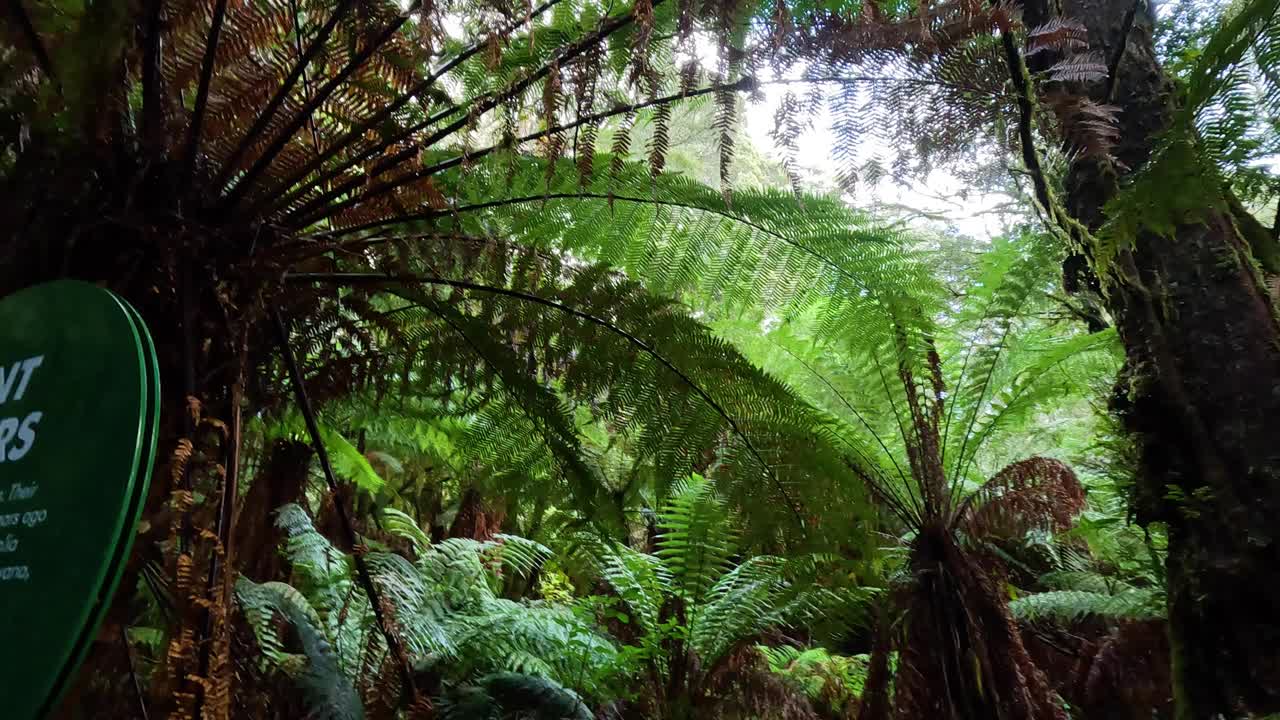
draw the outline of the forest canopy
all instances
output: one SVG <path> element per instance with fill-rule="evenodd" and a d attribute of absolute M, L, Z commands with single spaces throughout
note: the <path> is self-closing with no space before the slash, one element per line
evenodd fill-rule
<path fill-rule="evenodd" d="M 1280 713 L 1280 391 L 1280 176 L 1280 1 L 1084 0 L 707 0 L 7 0 L 0 12 L 0 296 L 66 277 L 106 287 L 135 307 L 154 340 L 162 393 L 155 468 L 134 543 L 98 637 L 51 717 L 294 718 L 944 719 L 1261 718 Z"/>

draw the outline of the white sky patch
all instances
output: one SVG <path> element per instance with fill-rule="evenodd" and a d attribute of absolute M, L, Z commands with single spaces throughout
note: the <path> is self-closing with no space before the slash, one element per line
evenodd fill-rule
<path fill-rule="evenodd" d="M 1006 219 L 1022 212 L 1018 210 L 1001 215 L 1000 209 L 1008 207 L 1011 198 L 1004 194 L 980 193 L 950 172 L 938 169 L 931 172 L 924 182 L 905 187 L 887 176 L 872 187 L 862 188 L 856 196 L 846 196 L 845 200 L 855 207 L 907 217 L 914 222 L 931 220 L 952 226 L 962 234 L 981 239 L 1003 234 Z M 797 138 L 797 164 L 814 175 L 821 185 L 833 188 L 839 169 L 833 153 L 836 143 L 832 128 L 832 120 L 825 105 L 820 113 L 812 119 L 812 126 Z M 750 140 L 770 157 L 781 161 L 783 156 L 770 134 L 774 127 L 774 116 L 788 89 L 798 94 L 808 89 L 802 84 L 771 84 L 765 81 L 760 88 L 765 101 L 747 104 L 745 115 L 746 130 Z M 866 134 L 864 157 L 892 158 L 897 150 L 870 134 Z M 969 191 L 962 200 L 959 196 L 965 190 Z"/>

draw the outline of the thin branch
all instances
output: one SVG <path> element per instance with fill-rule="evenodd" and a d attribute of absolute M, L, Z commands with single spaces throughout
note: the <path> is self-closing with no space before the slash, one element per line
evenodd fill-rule
<path fill-rule="evenodd" d="M 1019 143 L 1026 174 L 1031 178 L 1035 198 L 1052 222 L 1045 225 L 1052 230 L 1056 228 L 1065 235 L 1068 242 L 1080 248 L 1087 248 L 1092 240 L 1089 230 L 1070 216 L 1057 201 L 1050 187 L 1035 144 L 1033 129 L 1035 94 L 1031 84 L 1030 73 L 1011 29 L 1001 28 L 1000 36 L 1010 77 L 1016 91 Z"/>
<path fill-rule="evenodd" d="M 1271 236 L 1273 240 L 1280 240 L 1280 195 L 1277 198 L 1277 207 L 1271 230 Z"/>
<path fill-rule="evenodd" d="M 1127 48 L 1128 40 L 1133 27 L 1137 9 L 1147 0 L 1134 0 L 1134 2 L 1124 15 L 1119 43 L 1109 62 L 1104 97 L 1106 102 L 1111 102 L 1114 96 L 1118 72 Z"/>
<path fill-rule="evenodd" d="M 509 144 L 500 143 L 452 158 L 376 186 L 358 196 L 354 196 L 325 210 L 324 214 L 298 221 L 299 226 L 304 227 L 347 208 L 469 161 L 473 161 L 498 151 L 557 134 L 584 125 L 595 123 L 614 116 L 627 114 L 653 106 L 667 104 L 721 91 L 749 91 L 756 81 L 749 76 L 745 76 L 736 82 L 725 85 L 716 85 L 656 98 L 628 105 L 619 105 L 607 110 L 580 117 L 570 122 L 559 124 L 521 136 Z M 375 167 L 374 176 L 379 171 Z"/>
<path fill-rule="evenodd" d="M 142 96 L 143 100 L 142 117 L 142 134 L 147 152 L 153 158 L 158 157 L 161 152 L 163 125 L 163 116 L 161 78 L 161 14 L 164 0 L 149 0 L 147 9 L 143 40 L 142 81 Z"/>
<path fill-rule="evenodd" d="M 489 46 L 486 39 L 474 44 L 456 56 L 383 108 L 352 128 L 301 169 L 285 180 L 270 188 L 259 201 L 250 208 L 249 213 L 255 215 L 266 203 L 283 196 L 283 191 L 296 185 L 349 145 L 364 137 L 366 133 L 388 119 L 392 114 L 429 89 L 438 79 Z M 382 152 L 387 148 L 429 125 L 433 122 L 429 119 L 412 126 L 391 138 L 364 150 L 302 188 L 298 188 L 273 204 L 268 212 L 272 212 L 288 204 L 311 188 L 336 177 L 366 159 Z M 563 0 L 548 0 L 534 10 L 525 18 L 501 30 L 501 34 L 508 34 L 527 22 L 540 15 Z"/>
<path fill-rule="evenodd" d="M 211 27 L 205 45 L 205 49 L 194 108 L 188 131 L 181 178 L 183 195 L 189 187 L 196 161 L 208 102 L 209 91 L 216 57 L 216 52 L 225 18 L 228 0 L 217 0 L 214 10 Z"/>
<path fill-rule="evenodd" d="M 361 67 L 396 34 L 408 19 L 408 14 L 402 14 L 389 24 L 382 33 L 346 63 L 342 69 L 331 78 L 311 98 L 298 113 L 278 134 L 275 140 L 267 147 L 250 168 L 233 187 L 222 204 L 224 211 L 233 208 L 250 188 L 259 175 L 263 172 L 292 138 L 295 133 L 310 120 L 313 114 L 351 74 Z"/>
<path fill-rule="evenodd" d="M 1035 144 L 1032 126 L 1034 111 L 1033 100 L 1034 96 L 1025 62 L 1018 48 L 1013 33 L 1004 29 L 1001 33 L 1001 39 L 1010 76 L 1016 91 L 1016 101 L 1019 112 L 1018 125 L 1018 132 L 1023 163 L 1031 178 L 1036 198 L 1050 215 L 1056 220 L 1055 203 L 1043 170 Z"/>
<path fill-rule="evenodd" d="M 582 54 L 614 33 L 632 23 L 634 18 L 632 13 L 613 19 L 577 42 L 563 48 L 547 63 L 496 95 L 490 95 L 467 110 L 465 116 L 436 131 L 422 141 L 401 150 L 381 162 L 369 173 L 369 177 L 375 177 L 417 156 L 422 148 L 431 146 L 467 126 L 471 121 L 517 96 L 533 84 L 550 73 L 554 65 L 563 65 Z M 352 204 L 355 197 L 326 208 L 329 202 L 366 182 L 366 176 L 356 176 L 316 198 L 290 215 L 304 218 L 297 224 L 305 226 L 331 216 Z M 390 183 L 385 183 L 365 193 L 365 197 L 384 191 Z M 462 111 L 461 106 L 448 111 L 448 116 Z M 654 0 L 654 6 L 665 0 Z"/>
<path fill-rule="evenodd" d="M 325 282 L 343 284 L 373 283 L 380 284 L 403 282 L 434 284 L 504 296 L 549 307 L 599 326 L 624 339 L 656 360 L 691 389 L 726 421 L 730 428 L 773 481 L 801 528 L 806 528 L 803 516 L 779 479 L 732 416 L 705 390 L 650 344 L 609 321 L 561 302 L 520 291 L 458 280 L 420 275 L 334 272 L 330 273 L 290 273 L 285 276 L 286 280 L 304 282 Z"/>
<path fill-rule="evenodd" d="M 259 136 L 266 128 L 311 61 L 324 45 L 339 22 L 354 4 L 354 0 L 341 0 L 329 19 L 320 29 L 316 37 L 296 64 L 263 110 L 225 163 L 214 183 L 215 188 L 223 188 L 242 158 L 252 145 L 259 140 Z M 295 32 L 300 32 L 300 28 L 295 27 Z"/>
<path fill-rule="evenodd" d="M 126 657 L 129 676 L 138 705 L 139 717 L 143 720 L 149 720 L 149 715 L 144 694 L 136 672 L 132 649 L 127 633 L 128 627 L 124 624 L 119 624 L 121 640 L 123 644 Z"/>
<path fill-rule="evenodd" d="M 21 0 L 8 0 L 8 6 L 36 58 L 38 64 L 45 75 L 54 83 L 59 95 L 63 95 L 63 88 L 60 79 L 54 69 L 52 61 L 30 18 L 22 4 Z"/>
<path fill-rule="evenodd" d="M 285 361 L 294 391 L 315 451 L 330 490 L 334 496 L 334 505 L 344 537 L 352 549 L 352 557 L 361 584 L 368 598 L 377 626 L 384 636 L 389 650 L 396 659 L 405 686 L 416 696 L 416 685 L 399 638 L 391 628 L 384 614 L 382 603 L 363 554 L 359 551 L 357 537 L 352 523 L 341 500 L 341 493 L 306 390 L 302 373 L 289 342 L 289 333 L 281 312 L 277 309 L 272 312 L 272 317 L 280 352 Z"/>

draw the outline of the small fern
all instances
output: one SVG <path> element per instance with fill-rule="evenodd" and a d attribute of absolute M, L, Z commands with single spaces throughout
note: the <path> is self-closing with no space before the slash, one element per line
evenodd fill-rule
<path fill-rule="evenodd" d="M 1151 589 L 1139 588 L 1130 588 L 1111 594 L 1078 590 L 1062 590 L 1031 594 L 1011 601 L 1010 609 L 1016 619 L 1031 621 L 1049 619 L 1071 622 L 1093 616 L 1107 620 L 1137 620 L 1160 619 L 1165 616 L 1163 593 Z"/>

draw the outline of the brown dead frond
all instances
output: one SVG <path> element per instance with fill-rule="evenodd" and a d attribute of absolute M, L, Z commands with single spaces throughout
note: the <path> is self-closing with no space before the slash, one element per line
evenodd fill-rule
<path fill-rule="evenodd" d="M 981 486 L 963 508 L 958 525 L 976 537 L 1015 538 L 1036 527 L 1058 532 L 1069 529 L 1085 506 L 1085 492 L 1074 472 L 1066 463 L 1051 458 L 1033 457 L 1007 466 Z"/>

